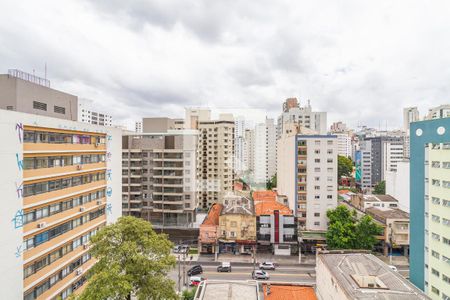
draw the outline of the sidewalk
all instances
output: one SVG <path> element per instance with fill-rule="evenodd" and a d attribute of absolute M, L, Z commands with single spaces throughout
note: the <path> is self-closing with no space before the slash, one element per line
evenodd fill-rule
<path fill-rule="evenodd" d="M 275 256 L 277 255 L 258 253 L 256 260 L 258 262 L 269 261 L 281 265 L 293 265 L 310 264 L 315 264 L 315 255 L 302 255 L 302 260 L 301 264 L 299 264 L 298 256 Z M 251 255 L 241 255 L 223 254 L 219 254 L 217 262 L 228 262 L 249 263 L 249 264 L 253 263 L 253 259 Z M 201 255 L 197 258 L 199 262 L 215 262 L 215 255 Z"/>
<path fill-rule="evenodd" d="M 383 256 L 379 255 L 381 256 L 377 256 L 378 258 L 384 262 L 389 265 L 391 264 L 397 266 L 409 266 L 409 262 L 406 256 L 392 256 L 392 262 L 389 257 Z"/>

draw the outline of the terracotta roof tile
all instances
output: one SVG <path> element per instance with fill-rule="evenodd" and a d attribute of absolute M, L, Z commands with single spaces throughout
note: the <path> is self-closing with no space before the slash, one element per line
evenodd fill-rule
<path fill-rule="evenodd" d="M 253 192 L 252 196 L 254 200 L 255 212 L 257 216 L 262 215 L 272 215 L 274 210 L 278 210 L 281 215 L 291 215 L 292 211 L 286 206 L 276 201 L 277 194 L 273 191 L 265 190 L 263 191 L 257 191 Z"/>
<path fill-rule="evenodd" d="M 264 288 L 264 300 L 317 300 L 317 298 L 314 290 L 312 287 L 300 286 L 276 285 L 272 284 L 270 288 L 270 294 L 266 296 L 267 289 L 267 285 L 264 285 L 263 290 Z"/>
<path fill-rule="evenodd" d="M 223 207 L 221 204 L 216 203 L 214 204 L 213 204 L 209 211 L 207 216 L 204 220 L 202 224 L 203 225 L 219 225 L 219 217 Z"/>

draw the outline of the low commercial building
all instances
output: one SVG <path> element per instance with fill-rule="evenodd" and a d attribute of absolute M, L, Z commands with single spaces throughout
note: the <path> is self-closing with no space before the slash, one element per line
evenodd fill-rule
<path fill-rule="evenodd" d="M 393 197 L 389 195 L 370 195 L 356 194 L 351 195 L 350 203 L 356 208 L 364 212 L 369 208 L 373 207 L 378 208 L 398 208 L 398 201 Z"/>
<path fill-rule="evenodd" d="M 282 299 L 297 300 L 317 300 L 316 294 L 313 286 L 308 286 L 303 284 L 299 284 L 293 283 L 292 284 L 286 283 L 280 283 L 272 282 L 270 283 L 263 283 L 261 288 L 263 295 L 263 299 L 268 300 L 278 300 Z"/>
<path fill-rule="evenodd" d="M 219 218 L 219 228 L 220 232 L 219 243 L 219 249 L 220 253 L 231 253 L 235 254 L 240 253 L 251 253 L 255 250 L 256 242 L 256 221 L 253 203 L 249 198 L 236 195 L 230 193 L 225 196 L 223 202 L 224 207 Z"/>
<path fill-rule="evenodd" d="M 248 300 L 262 300 L 260 289 L 259 285 L 257 281 L 236 281 L 210 280 L 206 280 L 201 282 L 196 291 L 194 298 L 194 300 L 217 300 L 222 299 L 235 300 L 239 300 L 243 299 Z"/>
<path fill-rule="evenodd" d="M 256 216 L 258 249 L 262 250 L 270 248 L 275 255 L 290 255 L 292 252 L 297 250 L 298 239 L 297 228 L 297 221 L 291 210 L 286 206 L 276 201 L 277 194 L 272 191 L 255 191 L 253 194 Z"/>
<path fill-rule="evenodd" d="M 388 255 L 388 250 L 392 250 L 397 252 L 401 252 L 403 255 L 408 256 L 409 254 L 409 214 L 406 212 L 399 209 L 382 209 L 374 207 L 366 209 L 366 213 L 371 216 L 376 220 L 380 221 L 386 229 L 384 232 L 384 242 L 383 240 L 384 255 Z"/>
<path fill-rule="evenodd" d="M 360 253 L 348 253 L 335 251 L 328 253 L 321 253 L 317 255 L 316 270 L 316 294 L 319 300 L 358 300 L 362 299 L 399 300 L 420 300 L 431 299 L 425 294 L 397 272 L 393 271 L 390 267 L 372 254 Z"/>
<path fill-rule="evenodd" d="M 219 217 L 223 207 L 220 203 L 214 203 L 211 207 L 206 217 L 203 222 L 200 226 L 199 233 L 199 246 L 198 248 L 201 253 L 216 253 L 217 249 L 218 237 Z"/>

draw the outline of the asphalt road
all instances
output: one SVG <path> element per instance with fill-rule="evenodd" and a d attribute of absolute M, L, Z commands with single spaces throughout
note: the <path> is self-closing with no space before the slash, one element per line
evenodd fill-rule
<path fill-rule="evenodd" d="M 289 282 L 306 283 L 310 284 L 315 282 L 315 271 L 314 266 L 280 266 L 274 271 L 269 270 L 270 280 L 268 281 L 279 282 Z M 238 265 L 234 266 L 232 262 L 232 272 L 217 272 L 217 267 L 220 263 L 216 263 L 213 265 L 202 265 L 204 274 L 198 275 L 210 280 L 252 280 L 251 274 L 253 270 L 253 265 Z M 169 277 L 176 282 L 178 288 L 178 265 L 169 273 Z M 182 264 L 180 268 L 182 276 L 183 271 Z M 188 277 L 186 274 L 186 280 L 188 281 Z M 181 281 L 182 282 L 184 277 L 181 277 Z M 187 266 L 186 271 L 189 269 Z"/>

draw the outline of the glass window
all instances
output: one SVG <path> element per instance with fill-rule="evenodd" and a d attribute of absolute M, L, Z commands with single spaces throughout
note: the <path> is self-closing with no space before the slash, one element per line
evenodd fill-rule
<path fill-rule="evenodd" d="M 34 169 L 34 158 L 30 158 L 26 157 L 23 160 L 23 167 L 25 170 Z"/>
<path fill-rule="evenodd" d="M 77 177 L 73 177 L 72 180 L 72 186 L 76 186 L 81 185 L 81 176 L 75 176 Z"/>
<path fill-rule="evenodd" d="M 38 194 L 45 193 L 49 190 L 47 182 L 40 182 L 42 183 L 38 183 L 34 184 L 34 189 L 33 191 L 35 195 Z"/>
<path fill-rule="evenodd" d="M 35 163 L 36 169 L 44 168 L 48 168 L 48 158 L 46 157 L 37 157 L 35 158 L 36 162 Z"/>
<path fill-rule="evenodd" d="M 44 232 L 35 236 L 35 243 L 33 243 L 37 246 L 47 241 L 48 239 L 48 232 Z"/>
<path fill-rule="evenodd" d="M 39 132 L 37 133 L 36 142 L 41 143 L 48 143 L 49 141 L 49 134 L 45 132 Z"/>
<path fill-rule="evenodd" d="M 43 207 L 41 208 L 36 210 L 36 219 L 40 219 L 48 216 L 49 215 L 49 211 L 48 207 Z"/>
<path fill-rule="evenodd" d="M 36 136 L 36 132 L 32 131 L 24 131 L 23 137 L 24 143 L 34 143 L 35 141 Z"/>
<path fill-rule="evenodd" d="M 55 214 L 61 211 L 61 204 L 59 203 L 55 204 L 50 205 L 50 210 L 49 208 L 50 214 L 50 215 Z"/>

